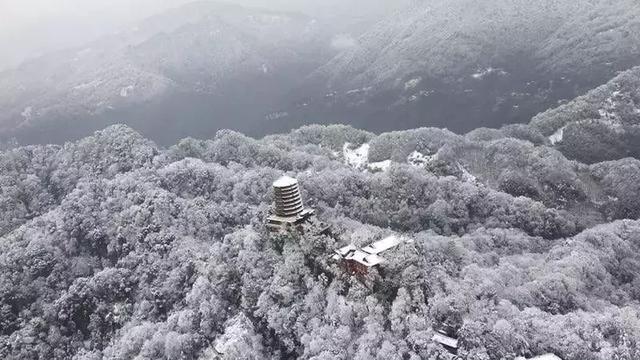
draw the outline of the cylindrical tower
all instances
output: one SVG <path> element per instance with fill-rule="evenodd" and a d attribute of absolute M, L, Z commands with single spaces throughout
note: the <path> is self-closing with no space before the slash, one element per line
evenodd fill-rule
<path fill-rule="evenodd" d="M 302 213 L 304 209 L 302 199 L 297 180 L 290 177 L 284 176 L 273 183 L 275 198 L 275 211 L 277 216 L 284 217 L 294 217 Z"/>

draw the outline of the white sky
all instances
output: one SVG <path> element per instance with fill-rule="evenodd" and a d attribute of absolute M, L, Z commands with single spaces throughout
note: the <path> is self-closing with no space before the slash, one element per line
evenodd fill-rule
<path fill-rule="evenodd" d="M 134 20 L 142 16 L 146 16 L 166 8 L 188 2 L 190 0 L 0 0 L 0 30 L 4 31 L 8 29 L 19 29 L 37 24 L 42 21 L 49 21 L 60 18 L 104 17 L 110 19 L 116 19 L 120 22 Z"/>
<path fill-rule="evenodd" d="M 67 47 L 78 46 L 102 35 L 118 31 L 134 22 L 173 7 L 194 1 L 195 0 L 0 0 L 0 65 L 0 71 L 18 64 L 24 59 Z M 298 10 L 314 16 L 330 15 L 339 16 L 367 16 L 384 8 L 396 7 L 401 3 L 410 0 L 225 0 L 228 2 L 281 10 Z"/>

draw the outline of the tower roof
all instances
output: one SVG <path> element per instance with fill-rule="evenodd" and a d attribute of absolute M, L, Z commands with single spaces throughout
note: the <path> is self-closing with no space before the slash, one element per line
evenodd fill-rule
<path fill-rule="evenodd" d="M 283 176 L 277 180 L 273 183 L 273 187 L 278 188 L 283 188 L 293 186 L 298 184 L 297 180 L 288 176 Z"/>

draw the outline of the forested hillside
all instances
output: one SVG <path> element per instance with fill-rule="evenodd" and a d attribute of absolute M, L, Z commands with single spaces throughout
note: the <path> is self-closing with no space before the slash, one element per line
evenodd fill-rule
<path fill-rule="evenodd" d="M 459 0 L 443 1 L 417 0 L 405 9 L 390 15 L 358 39 L 357 45 L 343 52 L 314 72 L 307 80 L 306 90 L 315 88 L 315 101 L 305 100 L 314 105 L 302 112 L 301 118 L 310 117 L 319 123 L 326 117 L 340 119 L 346 112 L 350 124 L 377 132 L 428 126 L 446 127 L 462 134 L 481 126 L 497 127 L 513 123 L 525 123 L 538 113 L 557 106 L 558 102 L 573 98 L 613 78 L 617 72 L 639 65 L 640 45 L 640 5 L 634 0 L 613 1 L 607 0 L 582 1 L 554 0 L 529 1 L 523 0 L 495 0 L 491 1 Z"/>
<path fill-rule="evenodd" d="M 265 117 L 291 87 L 337 52 L 329 46 L 335 30 L 304 14 L 249 8 L 207 1 L 196 1 L 145 20 L 130 30 L 102 38 L 86 45 L 49 54 L 23 64 L 15 70 L 0 72 L 0 138 L 18 137 L 23 143 L 62 143 L 66 140 L 80 138 L 108 125 L 124 121 L 142 130 L 157 141 L 172 143 L 183 137 L 182 133 L 214 135 L 217 129 L 232 127 L 246 132 L 256 128 L 265 128 Z M 238 118 L 249 118 L 254 121 L 238 124 Z"/>
<path fill-rule="evenodd" d="M 640 68 L 636 67 L 628 71 L 623 72 L 609 82 L 570 102 L 555 109 L 551 109 L 534 117 L 531 124 L 549 137 L 549 141 L 568 157 L 589 163 L 618 159 L 627 156 L 640 157 Z"/>
<path fill-rule="evenodd" d="M 118 124 L 77 142 L 56 145 L 19 147 L 4 144 L 0 160 L 0 358 L 7 359 L 422 359 L 449 359 L 452 355 L 431 340 L 435 329 L 445 324 L 458 331 L 461 358 L 494 360 L 553 353 L 569 360 L 639 359 L 640 353 L 640 160 L 622 155 L 589 165 L 570 159 L 549 145 L 548 130 L 526 125 L 512 125 L 499 130 L 479 129 L 463 136 L 444 130 L 428 128 L 377 135 L 343 126 L 312 126 L 258 140 L 228 130 L 208 140 L 186 139 L 167 149 L 161 148 L 127 127 Z M 273 237 L 264 230 L 263 222 L 272 201 L 271 182 L 285 173 L 299 179 L 304 199 L 333 230 L 335 236 L 316 235 Z M 394 231 L 415 240 L 389 258 L 384 273 L 374 273 L 368 285 L 345 273 L 328 259 L 336 248 L 352 243 L 360 247 Z"/>
<path fill-rule="evenodd" d="M 537 114 L 564 103 L 612 79 L 618 74 L 640 64 L 640 5 L 636 0 L 541 0 L 534 2 L 522 0 L 414 0 L 366 2 L 357 0 L 302 6 L 319 12 L 311 14 L 245 7 L 207 1 L 196 1 L 148 18 L 130 29 L 75 48 L 46 54 L 0 74 L 0 142 L 15 137 L 23 144 L 61 143 L 83 137 L 114 123 L 125 123 L 165 147 L 187 136 L 213 137 L 219 129 L 231 129 L 256 137 L 287 131 L 306 125 L 341 123 L 377 133 L 431 126 L 446 128 L 460 134 L 481 127 L 500 127 L 507 124 L 527 123 Z"/>

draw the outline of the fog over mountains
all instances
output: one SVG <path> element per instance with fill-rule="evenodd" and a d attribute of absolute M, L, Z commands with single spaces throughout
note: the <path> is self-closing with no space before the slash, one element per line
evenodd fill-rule
<path fill-rule="evenodd" d="M 0 73 L 0 359 L 121 359 L 214 360 L 267 359 L 520 360 L 550 354 L 565 360 L 640 360 L 640 4 L 631 0 L 451 1 L 363 2 L 276 2 L 247 1 L 228 4 L 201 1 L 184 4 L 138 22 L 133 27 L 77 47 L 53 52 Z M 269 232 L 265 226 L 274 202 L 273 182 L 284 174 L 298 179 L 305 204 L 319 220 L 300 231 Z M 360 249 L 390 235 L 406 240 L 384 255 L 384 263 L 363 276 L 331 257 L 348 244 Z"/>
<path fill-rule="evenodd" d="M 260 136 L 311 123 L 346 123 L 377 132 L 425 126 L 445 127 L 457 132 L 465 132 L 481 126 L 497 127 L 510 123 L 525 123 L 538 113 L 582 94 L 637 64 L 640 47 L 639 5 L 633 1 L 593 1 L 586 3 L 552 0 L 533 3 L 524 1 L 486 2 L 458 0 L 449 2 L 417 1 L 388 13 L 377 23 L 378 14 L 339 21 L 287 12 L 203 2 L 188 4 L 151 18 L 128 31 L 96 41 L 85 46 L 48 55 L 0 74 L 0 132 L 4 138 L 16 137 L 24 143 L 60 142 L 81 136 L 112 123 L 127 123 L 159 142 L 169 144 L 182 137 L 196 135 L 212 136 L 218 129 L 229 128 Z"/>

